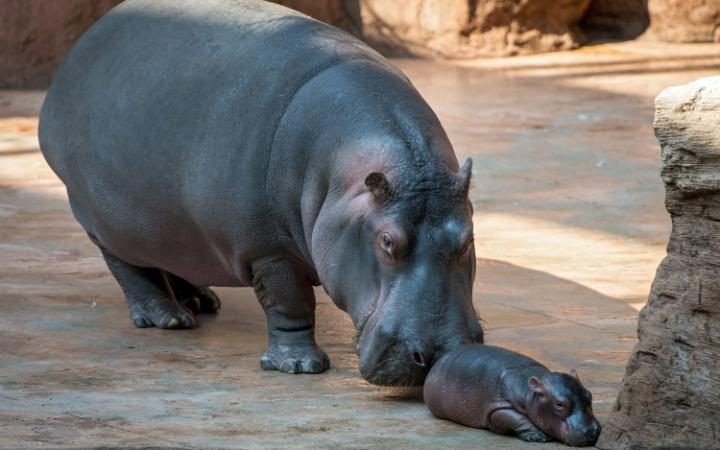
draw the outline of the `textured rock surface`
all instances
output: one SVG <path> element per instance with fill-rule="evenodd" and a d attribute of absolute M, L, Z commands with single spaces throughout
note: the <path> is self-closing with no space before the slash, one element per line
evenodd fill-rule
<path fill-rule="evenodd" d="M 720 20 L 720 0 L 648 0 L 648 7 L 651 25 L 648 31 L 648 36 L 666 42 L 720 42 L 720 34 L 719 30 Z"/>
<path fill-rule="evenodd" d="M 641 35 L 649 26 L 648 0 L 592 0 L 580 24 L 583 31 L 590 39 L 603 40 L 622 40 L 635 38 Z"/>
<path fill-rule="evenodd" d="M 359 17 L 359 0 L 269 0 L 274 2 L 302 12 L 314 18 L 355 33 L 359 33 L 359 24 L 357 20 Z"/>
<path fill-rule="evenodd" d="M 629 360 L 621 391 L 598 445 L 605 449 L 684 448 L 708 449 L 720 447 L 720 130 L 720 76 L 700 79 L 693 83 L 664 90 L 656 99 L 655 131 L 662 148 L 662 177 L 666 187 L 666 206 L 672 218 L 672 229 L 667 255 L 658 269 L 647 306 L 641 311 L 638 329 L 639 342 Z"/>
<path fill-rule="evenodd" d="M 0 87 L 42 87 L 48 84 L 54 72 L 77 38 L 103 14 L 122 0 L 3 0 L 0 15 Z"/>
<path fill-rule="evenodd" d="M 391 2 L 383 0 L 360 0 L 364 37 L 372 44 L 386 51 L 398 53 L 432 53 L 455 57 L 486 55 L 509 55 L 567 49 L 577 47 L 582 39 L 577 26 L 591 0 L 399 0 Z"/>

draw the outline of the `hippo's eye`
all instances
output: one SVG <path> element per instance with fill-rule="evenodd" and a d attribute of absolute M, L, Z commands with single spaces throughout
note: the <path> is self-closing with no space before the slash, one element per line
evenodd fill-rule
<path fill-rule="evenodd" d="M 567 407 L 567 403 L 566 402 L 561 400 L 558 400 L 554 402 L 554 404 L 555 408 L 559 411 L 563 411 Z"/>
<path fill-rule="evenodd" d="M 394 248 L 394 243 L 392 238 L 389 233 L 385 232 L 383 232 L 380 238 L 380 243 L 383 250 L 392 255 Z"/>

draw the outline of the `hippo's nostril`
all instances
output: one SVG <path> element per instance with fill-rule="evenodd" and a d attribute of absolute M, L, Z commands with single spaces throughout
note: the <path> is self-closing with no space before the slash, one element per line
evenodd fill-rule
<path fill-rule="evenodd" d="M 412 356 L 414 361 L 417 365 L 421 367 L 425 367 L 426 365 L 425 359 L 424 359 L 423 355 L 419 352 L 413 352 Z"/>

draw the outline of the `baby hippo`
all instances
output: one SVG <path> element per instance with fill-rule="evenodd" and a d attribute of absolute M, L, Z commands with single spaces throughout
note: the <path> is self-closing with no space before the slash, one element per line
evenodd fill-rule
<path fill-rule="evenodd" d="M 437 417 L 454 421 L 467 426 L 488 429 L 499 434 L 513 434 L 526 441 L 545 442 L 554 438 L 572 446 L 589 446 L 595 443 L 602 427 L 593 415 L 591 394 L 580 382 L 574 370 L 569 374 L 549 371 L 545 366 L 524 355 L 497 347 L 479 344 L 462 346 L 440 358 L 432 368 L 424 384 L 424 399 L 431 412 Z"/>

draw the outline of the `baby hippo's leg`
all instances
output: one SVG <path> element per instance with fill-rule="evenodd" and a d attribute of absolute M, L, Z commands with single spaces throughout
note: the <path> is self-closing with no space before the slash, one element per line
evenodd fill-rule
<path fill-rule="evenodd" d="M 498 434 L 513 434 L 525 441 L 530 442 L 547 442 L 553 439 L 534 426 L 526 416 L 513 409 L 499 409 L 491 414 L 489 422 L 489 429 Z"/>

